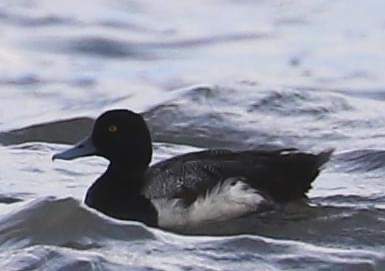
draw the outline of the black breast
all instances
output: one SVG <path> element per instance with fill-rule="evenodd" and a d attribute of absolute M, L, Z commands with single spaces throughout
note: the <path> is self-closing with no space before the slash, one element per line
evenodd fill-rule
<path fill-rule="evenodd" d="M 103 213 L 108 216 L 118 219 L 127 220 L 138 221 L 150 226 L 157 226 L 158 218 L 158 213 L 151 201 L 140 194 L 140 189 L 134 185 L 138 182 L 129 178 L 124 178 L 124 181 L 120 181 L 121 178 L 114 178 L 113 174 L 108 169 L 89 189 L 86 194 L 85 203 L 86 205 Z"/>

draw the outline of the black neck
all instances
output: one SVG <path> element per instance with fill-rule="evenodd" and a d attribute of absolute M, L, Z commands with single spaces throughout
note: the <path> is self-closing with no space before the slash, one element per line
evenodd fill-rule
<path fill-rule="evenodd" d="M 86 196 L 85 203 L 90 207 L 98 210 L 107 215 L 118 219 L 139 221 L 149 225 L 156 225 L 157 219 L 157 212 L 150 200 L 144 197 L 141 192 L 144 181 L 145 169 L 138 167 L 136 169 L 125 167 L 118 163 L 110 163 L 106 171 L 89 189 Z"/>
<path fill-rule="evenodd" d="M 114 186 L 114 187 L 127 189 L 126 194 L 129 190 L 131 193 L 140 193 L 144 182 L 143 178 L 147 169 L 147 166 L 136 165 L 130 163 L 128 167 L 126 163 L 111 162 L 105 172 L 98 180 L 103 178 L 104 179 L 108 178 L 108 185 Z"/>

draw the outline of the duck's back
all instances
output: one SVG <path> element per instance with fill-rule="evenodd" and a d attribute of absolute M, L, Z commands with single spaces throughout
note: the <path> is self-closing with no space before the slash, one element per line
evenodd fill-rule
<path fill-rule="evenodd" d="M 292 149 L 282 149 L 273 151 L 245 151 L 235 152 L 227 150 L 208 150 L 190 153 L 171 158 L 151 166 L 148 170 L 146 176 L 146 185 L 144 189 L 145 195 L 150 198 L 165 198 L 170 199 L 177 198 L 183 200 L 186 205 L 191 204 L 198 198 L 208 193 L 222 183 L 229 180 L 240 181 L 277 202 L 283 203 L 305 197 L 307 191 L 311 188 L 311 184 L 318 175 L 321 167 L 330 157 L 332 150 L 328 150 L 317 154 L 302 153 Z"/>

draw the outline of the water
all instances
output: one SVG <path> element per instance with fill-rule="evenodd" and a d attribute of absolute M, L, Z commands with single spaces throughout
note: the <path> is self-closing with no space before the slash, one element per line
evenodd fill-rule
<path fill-rule="evenodd" d="M 327 1 L 239 1 L 221 0 L 199 1 L 153 1 L 123 0 L 109 1 L 5 0 L 0 3 L 0 158 L 0 270 L 350 270 L 385 270 L 385 151 L 383 145 L 385 134 L 385 50 L 385 1 Z M 96 158 L 87 158 L 72 162 L 51 162 L 51 155 L 86 135 L 95 117 L 105 110 L 121 107 L 142 112 L 149 124 L 155 141 L 155 162 L 180 153 L 208 147 L 249 148 L 264 145 L 276 145 L 316 151 L 330 147 L 337 148 L 336 155 L 313 185 L 309 206 L 290 205 L 275 213 L 238 219 L 234 223 L 243 227 L 242 235 L 229 224 L 206 227 L 203 233 L 181 235 L 146 227 L 138 223 L 113 220 L 85 207 L 82 203 L 86 189 L 106 168 L 106 161 Z"/>

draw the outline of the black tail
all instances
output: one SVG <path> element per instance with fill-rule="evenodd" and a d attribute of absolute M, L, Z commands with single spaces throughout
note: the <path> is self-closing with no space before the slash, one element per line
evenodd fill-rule
<path fill-rule="evenodd" d="M 330 159 L 335 149 L 330 148 L 321 152 L 317 154 L 302 154 L 304 155 L 302 159 L 308 158 L 306 162 L 301 162 L 301 167 L 295 169 L 301 172 L 298 174 L 294 174 L 293 179 L 291 185 L 297 188 L 293 192 L 293 198 L 290 198 L 290 200 L 294 200 L 307 197 L 306 195 L 308 191 L 312 188 L 312 184 L 318 176 L 325 165 Z"/>
<path fill-rule="evenodd" d="M 328 149 L 317 154 L 313 154 L 293 151 L 286 153 L 284 152 L 279 155 L 279 159 L 275 160 L 278 172 L 275 173 L 273 178 L 269 182 L 265 183 L 266 187 L 265 188 L 275 201 L 283 203 L 306 198 L 306 193 L 312 188 L 312 184 L 319 174 L 326 162 L 328 162 L 334 150 L 335 149 Z"/>
<path fill-rule="evenodd" d="M 317 157 L 317 161 L 318 165 L 317 166 L 319 170 L 323 167 L 325 163 L 327 163 L 330 159 L 332 155 L 335 150 L 334 148 L 330 148 L 330 149 L 325 150 L 316 155 Z"/>

